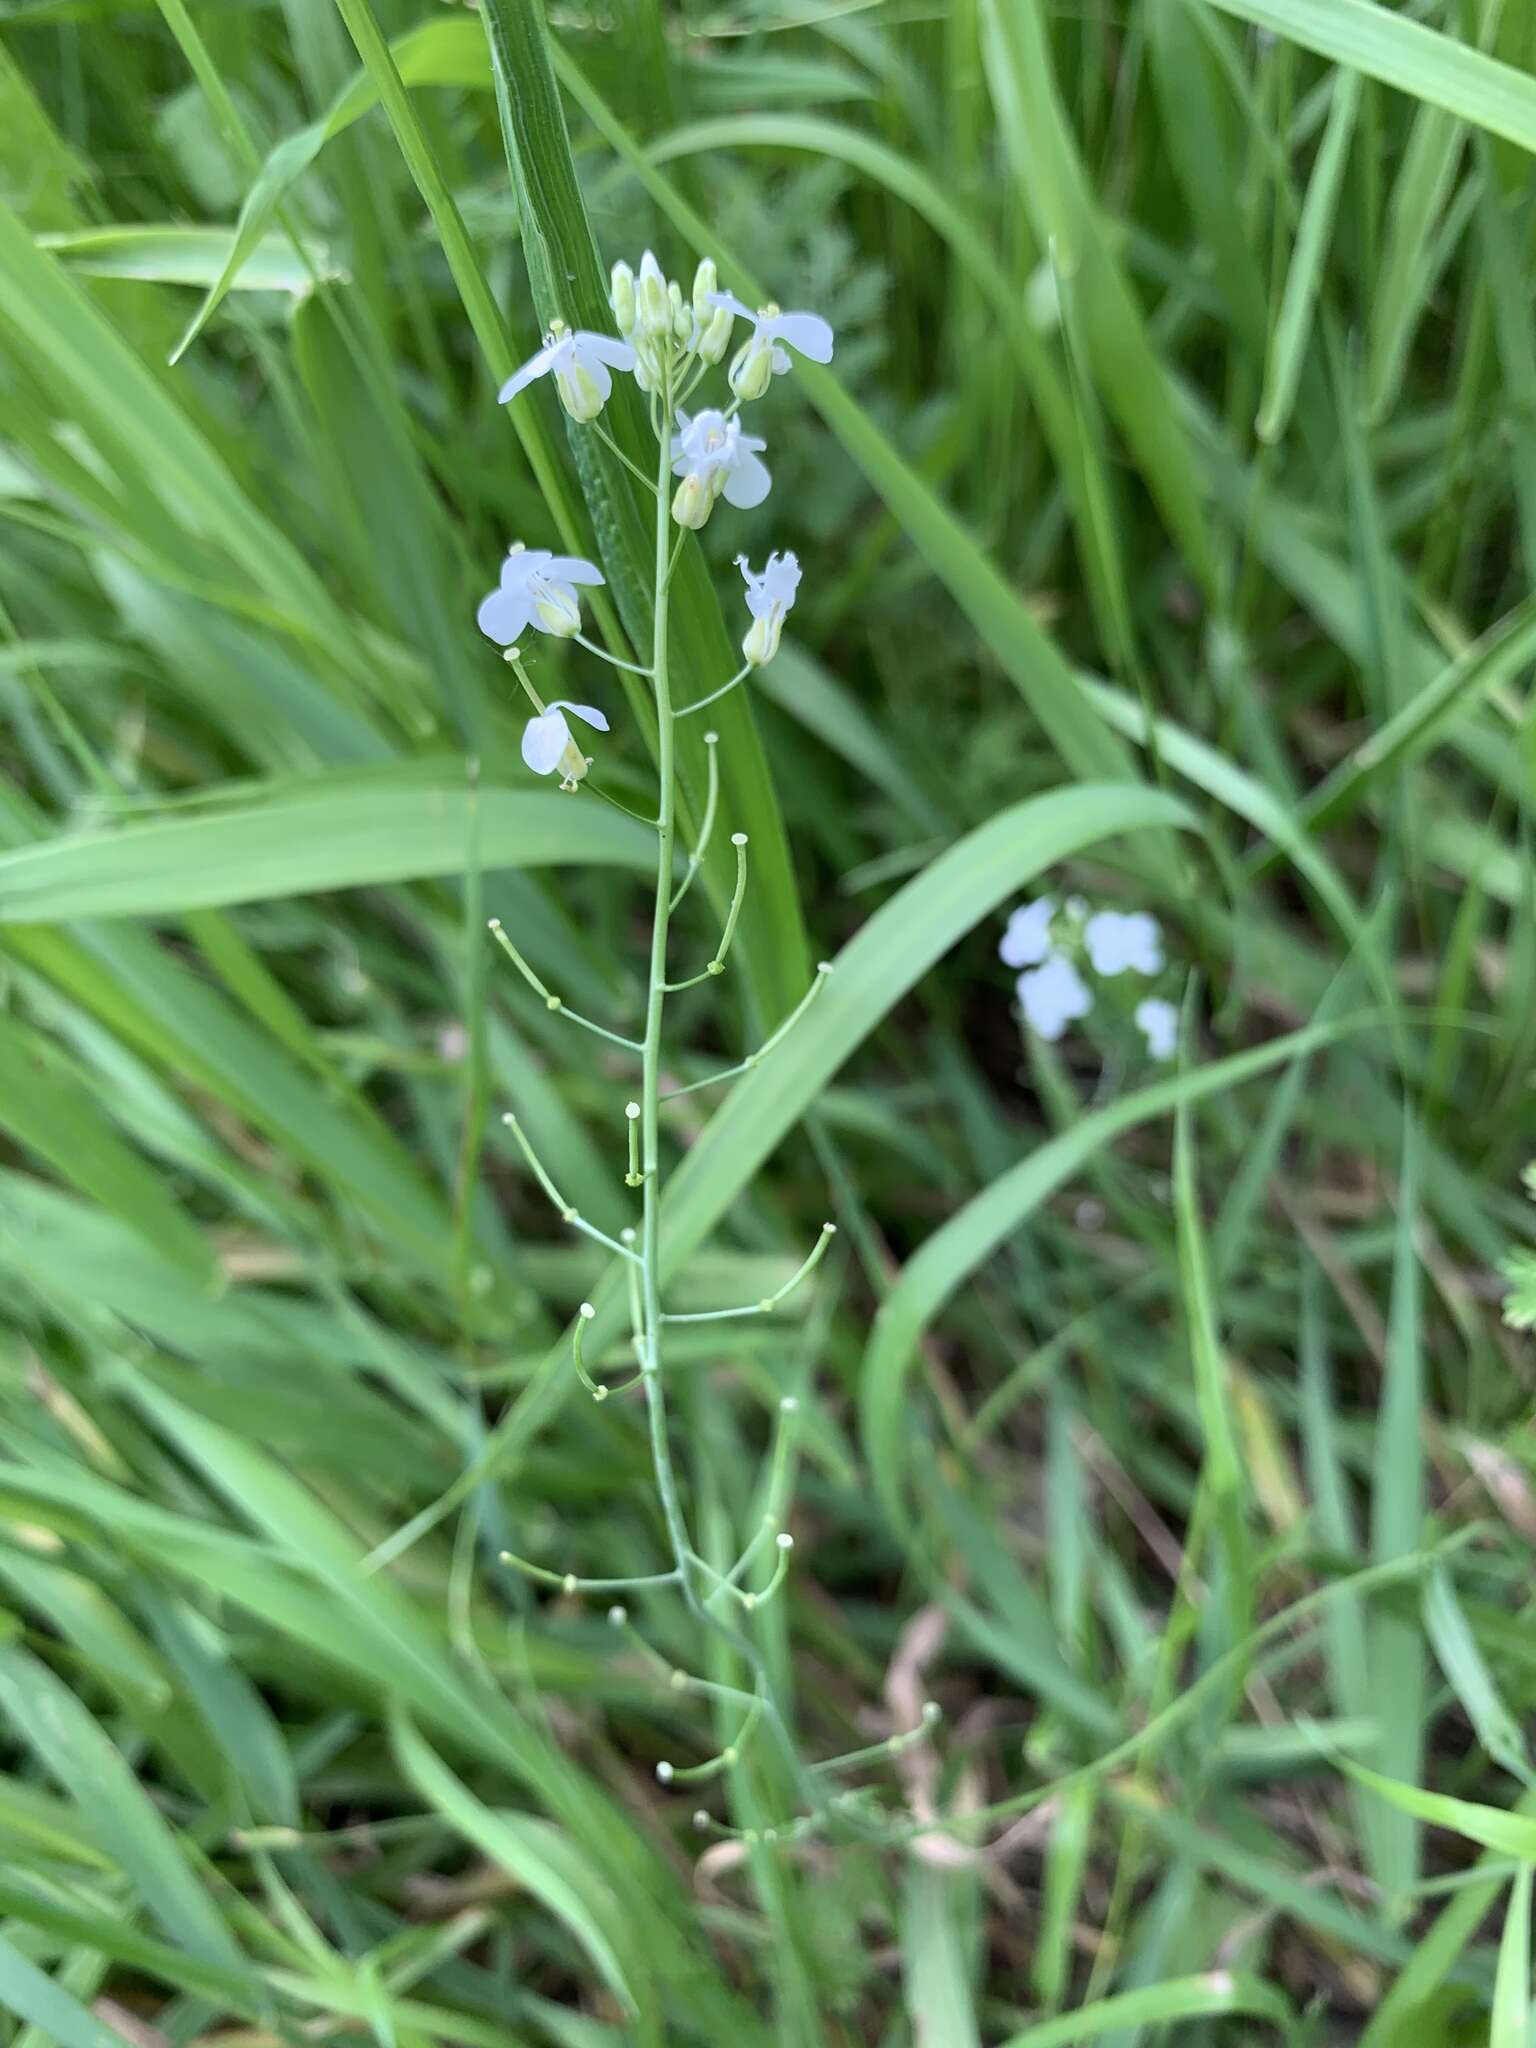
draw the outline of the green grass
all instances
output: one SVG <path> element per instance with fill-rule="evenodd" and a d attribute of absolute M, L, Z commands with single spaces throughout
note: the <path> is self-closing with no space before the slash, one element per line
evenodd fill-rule
<path fill-rule="evenodd" d="M 393 0 L 0 0 L 0 2023 L 20 2048 L 371 2038 L 383 2048 L 709 2045 L 1516 2048 L 1531 2037 L 1533 1391 L 1529 1323 L 1536 997 L 1531 875 L 1536 17 L 1482 0 L 949 0 L 437 9 Z M 720 1571 L 783 1501 L 796 1542 L 780 1592 L 743 1622 L 782 1719 L 702 1784 L 664 1783 L 734 1742 L 747 1668 L 665 1585 L 610 1601 L 547 1582 L 667 1573 L 671 1558 L 640 1407 L 583 1396 L 570 1339 L 583 1300 L 587 1364 L 623 1376 L 624 1289 L 548 1209 L 503 1118 L 510 1111 L 570 1205 L 606 1234 L 626 1225 L 623 1052 L 570 1030 L 486 940 L 492 916 L 572 1009 L 631 1035 L 644 1019 L 650 833 L 588 789 L 564 798 L 522 768 L 520 703 L 472 614 L 513 537 L 602 559 L 590 631 L 626 659 L 651 646 L 650 516 L 618 457 L 536 392 L 505 410 L 495 394 L 553 316 L 604 326 L 607 263 L 652 245 L 681 279 L 707 254 L 735 292 L 824 311 L 839 345 L 762 401 L 776 487 L 760 513 L 719 512 L 678 569 L 669 644 L 680 703 L 729 674 L 744 621 L 733 555 L 793 545 L 806 575 L 780 660 L 717 707 L 720 822 L 672 956 L 708 958 L 747 831 L 752 876 L 728 972 L 669 1005 L 665 1085 L 685 1088 L 744 1058 L 832 960 L 824 992 L 768 1062 L 665 1108 L 660 1268 L 679 1312 L 775 1295 L 830 1215 L 835 1246 L 780 1316 L 673 1330 L 669 1442 L 693 1544 Z M 1045 892 L 1157 915 L 1183 1020 L 1177 1064 L 1151 1066 L 1119 991 L 1054 1047 L 1023 1031 L 996 944 L 1013 905 Z M 647 815 L 658 724 L 644 683 L 541 640 L 540 690 L 605 703 L 615 726 L 592 781 Z M 815 1765 L 910 1729 L 932 1697 L 943 1725 L 847 1779 L 867 1796 L 823 1813 Z M 702 719 L 679 723 L 677 810 L 686 841 L 710 788 Z M 644 452 L 643 413 L 626 391 L 606 415 L 626 453 Z"/>

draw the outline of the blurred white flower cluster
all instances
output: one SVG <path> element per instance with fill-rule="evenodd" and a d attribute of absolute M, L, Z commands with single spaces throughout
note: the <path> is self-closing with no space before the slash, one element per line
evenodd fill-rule
<path fill-rule="evenodd" d="M 498 396 L 505 404 L 541 378 L 552 376 L 561 404 L 573 421 L 591 428 L 628 463 L 599 419 L 613 392 L 614 373 L 629 374 L 651 405 L 651 422 L 678 482 L 671 501 L 671 518 L 684 530 L 701 530 L 721 499 L 738 510 L 759 506 L 772 488 L 762 439 L 745 432 L 738 412 L 794 366 L 790 350 L 818 364 L 832 360 L 834 331 L 820 315 L 768 305 L 755 311 L 719 287 L 715 264 L 707 258 L 698 265 L 689 298 L 647 250 L 637 272 L 622 261 L 612 267 L 610 299 L 618 336 L 552 323 L 541 348 L 506 381 Z M 605 579 L 593 563 L 526 548 L 519 541 L 503 563 L 500 585 L 479 606 L 478 624 L 517 667 L 519 638 L 529 629 L 583 643 L 577 585 L 601 586 Z M 740 557 L 751 623 L 742 642 L 744 668 L 728 688 L 774 657 L 801 578 L 796 555 L 774 553 L 759 575 Z M 602 714 L 570 702 L 544 706 L 519 666 L 518 675 L 537 708 L 522 744 L 525 762 L 539 773 L 560 769 L 563 789 L 576 789 L 589 766 L 563 717 L 568 709 L 605 731 Z M 727 368 L 728 403 L 688 413 L 682 404 L 730 349 L 738 319 L 751 329 Z"/>
<path fill-rule="evenodd" d="M 1084 976 L 1084 965 L 1096 976 L 1107 980 L 1128 972 L 1145 978 L 1160 974 L 1164 965 L 1161 930 L 1155 918 L 1146 912 L 1090 911 L 1083 899 L 1042 897 L 1013 910 L 998 948 L 1003 964 L 1019 970 L 1015 988 L 1026 1023 L 1040 1038 L 1054 1042 L 1094 1008 L 1094 994 Z M 1136 1004 L 1133 1014 L 1152 1058 L 1163 1062 L 1174 1057 L 1178 1036 L 1178 1011 L 1167 999 L 1148 995 Z"/>

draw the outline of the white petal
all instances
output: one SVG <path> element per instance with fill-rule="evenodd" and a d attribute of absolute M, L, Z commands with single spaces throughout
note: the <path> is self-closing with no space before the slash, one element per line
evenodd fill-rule
<path fill-rule="evenodd" d="M 771 351 L 771 365 L 774 375 L 783 375 L 789 373 L 793 367 L 792 358 L 784 348 L 774 345 Z"/>
<path fill-rule="evenodd" d="M 598 332 L 582 331 L 576 336 L 576 352 L 579 359 L 589 357 L 608 364 L 621 371 L 630 371 L 635 367 L 636 353 L 631 344 Z"/>
<path fill-rule="evenodd" d="M 1075 965 L 1063 956 L 1053 954 L 1042 965 L 1018 976 L 1016 989 L 1027 1023 L 1036 1034 L 1050 1042 L 1059 1039 L 1070 1022 L 1087 1015 L 1092 1007 L 1092 998 Z"/>
<path fill-rule="evenodd" d="M 731 293 L 717 291 L 709 295 L 709 303 L 714 306 L 726 308 L 736 316 L 755 323 L 757 319 L 757 314 Z"/>
<path fill-rule="evenodd" d="M 600 709 L 566 700 L 557 700 L 550 705 L 551 711 L 558 710 L 569 711 L 597 729 L 605 732 L 610 729 L 608 720 Z"/>
<path fill-rule="evenodd" d="M 743 449 L 727 478 L 723 494 L 728 502 L 739 509 L 749 509 L 763 502 L 771 487 L 771 476 L 765 465 L 749 450 Z"/>
<path fill-rule="evenodd" d="M 1148 975 L 1160 972 L 1163 964 L 1160 931 L 1156 920 L 1145 912 L 1125 913 L 1104 910 L 1089 918 L 1084 928 L 1084 942 L 1095 971 L 1107 977 L 1129 970 Z"/>
<path fill-rule="evenodd" d="M 818 363 L 829 362 L 833 357 L 834 337 L 830 324 L 821 316 L 808 312 L 800 311 L 781 314 L 765 324 L 765 333 L 774 339 L 786 342 L 804 356 Z"/>
<path fill-rule="evenodd" d="M 544 573 L 553 581 L 573 585 L 577 584 L 598 586 L 603 584 L 605 579 L 595 565 L 582 558 L 560 557 L 550 556 L 546 562 Z"/>
<path fill-rule="evenodd" d="M 790 551 L 781 556 L 771 555 L 763 573 L 763 586 L 771 602 L 778 604 L 786 612 L 792 608 L 801 579 L 801 571 L 796 553 Z"/>
<path fill-rule="evenodd" d="M 505 403 L 549 370 L 557 350 L 558 344 L 547 345 L 521 366 L 502 386 L 498 395 L 498 403 Z"/>
<path fill-rule="evenodd" d="M 571 364 L 566 367 L 575 367 L 590 379 L 602 402 L 606 403 L 612 392 L 612 380 L 609 370 L 602 360 L 573 349 L 571 353 Z"/>
<path fill-rule="evenodd" d="M 478 608 L 476 616 L 479 628 L 486 636 L 501 646 L 512 646 L 527 629 L 531 618 L 531 609 L 524 591 L 502 587 L 488 595 Z"/>
<path fill-rule="evenodd" d="M 500 576 L 501 589 L 508 592 L 524 591 L 535 577 L 544 573 L 551 558 L 547 551 L 520 548 L 509 551 L 502 564 Z"/>
<path fill-rule="evenodd" d="M 1039 965 L 1050 952 L 1050 925 L 1056 909 L 1055 898 L 1043 898 L 1013 910 L 999 945 L 999 958 L 1010 968 L 1022 968 Z"/>
<path fill-rule="evenodd" d="M 1172 1003 L 1160 998 L 1148 998 L 1139 1003 L 1134 1013 L 1135 1021 L 1146 1037 L 1148 1052 L 1153 1059 L 1163 1061 L 1171 1059 L 1177 1050 L 1179 1023 L 1178 1012 Z"/>
<path fill-rule="evenodd" d="M 556 767 L 571 737 L 568 725 L 558 709 L 552 708 L 544 714 L 528 720 L 522 736 L 521 751 L 523 760 L 530 769 L 539 774 L 547 774 Z"/>

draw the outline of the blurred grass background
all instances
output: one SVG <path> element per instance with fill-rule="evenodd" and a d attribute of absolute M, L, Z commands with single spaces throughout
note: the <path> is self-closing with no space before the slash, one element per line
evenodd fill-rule
<path fill-rule="evenodd" d="M 1536 982 L 1529 851 L 1536 405 L 1531 289 L 1536 11 L 1523 0 L 1133 0 L 561 5 L 399 0 L 10 0 L 0 10 L 0 959 L 0 1402 L 0 2004 L 18 2045 L 675 2043 L 1528 2044 L 1534 1472 L 1530 1346 L 1500 1319 L 1501 1262 L 1530 1241 Z M 841 1249 L 791 1323 L 677 1347 L 680 1452 L 699 1540 L 722 1558 L 749 1527 L 768 1418 L 787 1391 L 805 1407 L 793 1575 L 762 1636 L 813 1759 L 947 1710 L 939 1744 L 870 1779 L 894 1819 L 997 1810 L 957 1836 L 706 1846 L 651 1771 L 723 1740 L 582 1602 L 534 1590 L 495 1562 L 502 1546 L 585 1575 L 656 1569 L 658 1518 L 635 1411 L 574 1401 L 560 1333 L 597 1272 L 528 1190 L 495 1118 L 513 1106 L 586 1215 L 619 1227 L 623 1076 L 486 959 L 491 913 L 576 1006 L 624 1025 L 640 1001 L 643 836 L 599 801 L 535 787 L 516 757 L 521 715 L 471 613 L 511 538 L 602 551 L 608 644 L 636 631 L 621 476 L 577 464 L 549 392 L 502 413 L 494 391 L 554 311 L 591 319 L 601 263 L 651 244 L 680 276 L 708 249 L 731 287 L 826 313 L 838 356 L 767 401 L 773 498 L 704 536 L 735 636 L 735 551 L 794 545 L 806 567 L 793 645 L 720 719 L 727 812 L 763 852 L 732 979 L 679 1011 L 682 1078 L 738 1055 L 827 955 L 856 963 L 773 1067 L 676 1115 L 678 1301 L 760 1297 L 832 1213 Z M 1187 1007 L 1184 1065 L 1159 1074 L 1101 1019 L 1055 1049 L 1023 1040 L 996 950 L 1002 912 L 1043 887 L 1156 913 Z M 790 1796 L 769 1756 L 710 1789 L 720 1819 L 761 1827 Z M 679 627 L 704 688 L 730 646 L 697 561 Z M 647 800 L 644 709 L 631 698 L 602 767 L 615 795 Z M 657 1598 L 642 1618 L 666 1658 L 698 1666 L 682 1614 Z M 540 676 L 591 691 L 592 663 L 544 648 Z"/>

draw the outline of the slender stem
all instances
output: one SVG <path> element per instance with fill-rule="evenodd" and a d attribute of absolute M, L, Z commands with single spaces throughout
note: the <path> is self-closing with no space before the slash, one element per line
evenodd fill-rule
<path fill-rule="evenodd" d="M 754 664 L 746 663 L 730 680 L 708 695 L 680 709 L 675 715 L 680 718 L 687 716 L 715 702 L 742 683 L 752 671 Z"/>
<path fill-rule="evenodd" d="M 651 673 L 649 667 L 629 662 L 612 655 L 582 634 L 578 632 L 568 637 L 588 651 L 617 668 L 648 678 Z"/>
<path fill-rule="evenodd" d="M 667 1091 L 661 1099 L 672 1100 L 731 1079 L 756 1067 L 781 1043 L 805 1013 L 833 970 L 830 962 L 821 962 L 818 967 L 817 974 L 799 1003 L 757 1050 L 735 1065 L 695 1082 Z"/>
<path fill-rule="evenodd" d="M 546 715 L 547 708 L 531 680 L 521 657 L 521 648 L 515 645 L 504 649 L 503 659 L 512 669 L 520 685 L 540 716 Z"/>
<path fill-rule="evenodd" d="M 613 796 L 589 776 L 584 780 L 583 787 L 592 796 L 600 800 L 649 829 L 654 829 L 657 820 L 640 813 Z"/>
<path fill-rule="evenodd" d="M 935 1702 L 925 1702 L 920 1721 L 914 1726 L 877 1743 L 811 1765 L 813 1772 L 829 1775 L 861 1767 L 868 1763 L 892 1757 L 930 1736 L 941 1716 L 941 1711 Z"/>
<path fill-rule="evenodd" d="M 766 1488 L 766 1505 L 757 1531 L 747 1543 L 736 1563 L 707 1598 L 711 1602 L 727 1591 L 735 1591 L 765 1544 L 780 1533 L 784 1508 L 785 1483 L 798 1431 L 799 1402 L 794 1396 L 787 1396 L 780 1402 L 775 1431 L 770 1470 Z"/>
<path fill-rule="evenodd" d="M 719 1577 L 703 1566 L 692 1545 L 681 1503 L 669 1436 L 663 1365 L 663 1311 L 661 1303 L 660 1224 L 663 1188 L 658 1111 L 676 817 L 674 720 L 669 659 L 669 583 L 686 531 L 672 550 L 670 519 L 670 421 L 675 403 L 670 373 L 652 405 L 658 444 L 658 464 L 652 676 L 657 716 L 659 781 L 656 879 L 644 1033 L 642 1041 L 641 1116 L 642 1223 L 639 1268 L 640 1344 L 653 1468 L 681 1594 L 695 1618 L 715 1632 L 747 1666 L 765 1702 L 763 1712 L 791 1777 L 817 1816 L 825 1808 L 825 1796 L 800 1757 L 772 1690 L 764 1660 L 756 1646 L 706 1605 L 707 1582 Z"/>
<path fill-rule="evenodd" d="M 676 403 L 681 404 L 692 394 L 707 372 L 708 366 L 701 361 L 696 366 L 675 395 Z"/>
<path fill-rule="evenodd" d="M 696 1766 L 667 1769 L 662 1782 L 704 1782 L 731 1768 L 737 1761 L 765 1706 L 764 1696 L 757 1694 L 752 1699 L 732 1741 L 714 1757 Z"/>
<path fill-rule="evenodd" d="M 500 1553 L 500 1561 L 539 1583 L 557 1586 L 567 1593 L 586 1593 L 635 1589 L 674 1584 L 680 1574 L 674 1569 L 661 1574 L 608 1578 L 583 1578 L 574 1574 L 557 1572 L 535 1564 L 505 1550 Z"/>
<path fill-rule="evenodd" d="M 638 1122 L 641 1112 L 639 1103 L 631 1102 L 626 1105 L 627 1139 L 628 1152 L 625 1184 L 631 1188 L 641 1186 L 643 1178 L 640 1156 Z"/>
<path fill-rule="evenodd" d="M 793 1547 L 793 1538 L 786 1532 L 776 1537 L 777 1553 L 773 1572 L 767 1584 L 758 1590 L 739 1592 L 737 1596 L 745 1608 L 749 1611 L 771 1599 L 777 1591 L 788 1571 L 790 1554 Z"/>
<path fill-rule="evenodd" d="M 592 431 L 607 445 L 610 450 L 639 480 L 650 493 L 657 489 L 656 483 L 647 472 L 626 453 L 599 419 L 588 422 Z"/>
<path fill-rule="evenodd" d="M 679 386 L 676 363 L 669 361 L 650 399 L 651 424 L 657 443 L 657 472 L 652 489 L 656 508 L 652 666 L 650 675 L 657 710 L 659 797 L 655 820 L 657 862 L 644 1035 L 634 1043 L 578 1017 L 531 976 L 544 1001 L 600 1035 L 640 1053 L 642 1073 L 639 1092 L 642 1218 L 637 1251 L 635 1230 L 625 1229 L 620 1243 L 585 1222 L 562 1198 L 514 1119 L 507 1119 L 544 1190 L 566 1222 L 622 1256 L 627 1271 L 637 1359 L 645 1392 L 653 1468 L 673 1562 L 670 1571 L 636 1578 L 591 1580 L 549 1571 L 508 1554 L 507 1562 L 533 1578 L 571 1593 L 674 1585 L 694 1618 L 713 1632 L 751 1673 L 753 1693 L 736 1695 L 745 1703 L 760 1696 L 761 1711 L 790 1778 L 817 1822 L 826 1811 L 827 1799 L 795 1747 L 760 1650 L 732 1624 L 706 1607 L 704 1596 L 722 1576 L 694 1550 L 683 1511 L 669 1437 L 663 1378 L 660 1234 L 661 1186 L 658 1108 L 676 821 L 676 753 L 669 667 L 669 585 L 689 535 L 683 529 L 674 541 L 670 515 L 671 423 Z M 514 650 L 509 650 L 517 677 L 538 711 L 545 709 Z M 609 1619 L 623 1622 L 625 1609 L 615 1605 Z"/>
<path fill-rule="evenodd" d="M 562 1015 L 570 1021 L 610 1042 L 632 1051 L 641 1051 L 640 1042 L 612 1031 L 574 1011 L 557 995 L 549 990 L 510 939 L 499 919 L 490 918 L 487 928 L 527 982 L 543 1000 L 547 1009 Z"/>
<path fill-rule="evenodd" d="M 732 844 L 736 853 L 737 875 L 721 938 L 714 957 L 709 966 L 709 972 L 719 973 L 723 968 L 732 943 L 745 897 L 747 878 L 747 835 L 743 832 L 732 834 Z"/>
<path fill-rule="evenodd" d="M 662 984 L 665 992 L 681 992 L 723 972 L 743 904 L 747 882 L 746 846 L 748 842 L 746 833 L 732 834 L 732 844 L 736 853 L 736 879 L 721 938 L 713 958 L 700 973 L 679 982 Z"/>
<path fill-rule="evenodd" d="M 823 1258 L 837 1227 L 828 1221 L 824 1225 L 812 1250 L 795 1273 L 770 1295 L 755 1303 L 719 1310 L 670 1313 L 663 1318 L 666 1322 L 689 1323 L 733 1319 L 769 1313 L 809 1276 Z"/>
<path fill-rule="evenodd" d="M 697 1599 L 684 1563 L 692 1548 L 681 1506 L 671 1454 L 661 1366 L 660 1235 L 661 1172 L 658 1106 L 675 828 L 675 759 L 669 659 L 670 435 L 658 430 L 652 671 L 658 729 L 657 864 L 650 963 L 642 1051 L 640 1152 L 643 1179 L 640 1266 L 640 1289 L 647 1407 L 652 1456 L 664 1518 L 683 1586 L 693 1601 Z M 670 373 L 658 395 L 661 422 L 669 420 L 674 406 Z"/>
<path fill-rule="evenodd" d="M 704 733 L 707 767 L 707 790 L 705 807 L 696 843 L 689 859 L 686 873 L 671 900 L 670 911 L 674 913 L 688 892 L 705 856 L 714 826 L 719 794 L 718 735 L 714 730 Z"/>
<path fill-rule="evenodd" d="M 516 1116 L 507 1111 L 501 1121 L 515 1136 L 530 1167 L 552 1205 L 565 1223 L 628 1261 L 637 1260 L 634 1251 L 587 1221 L 561 1195 L 544 1167 Z"/>

